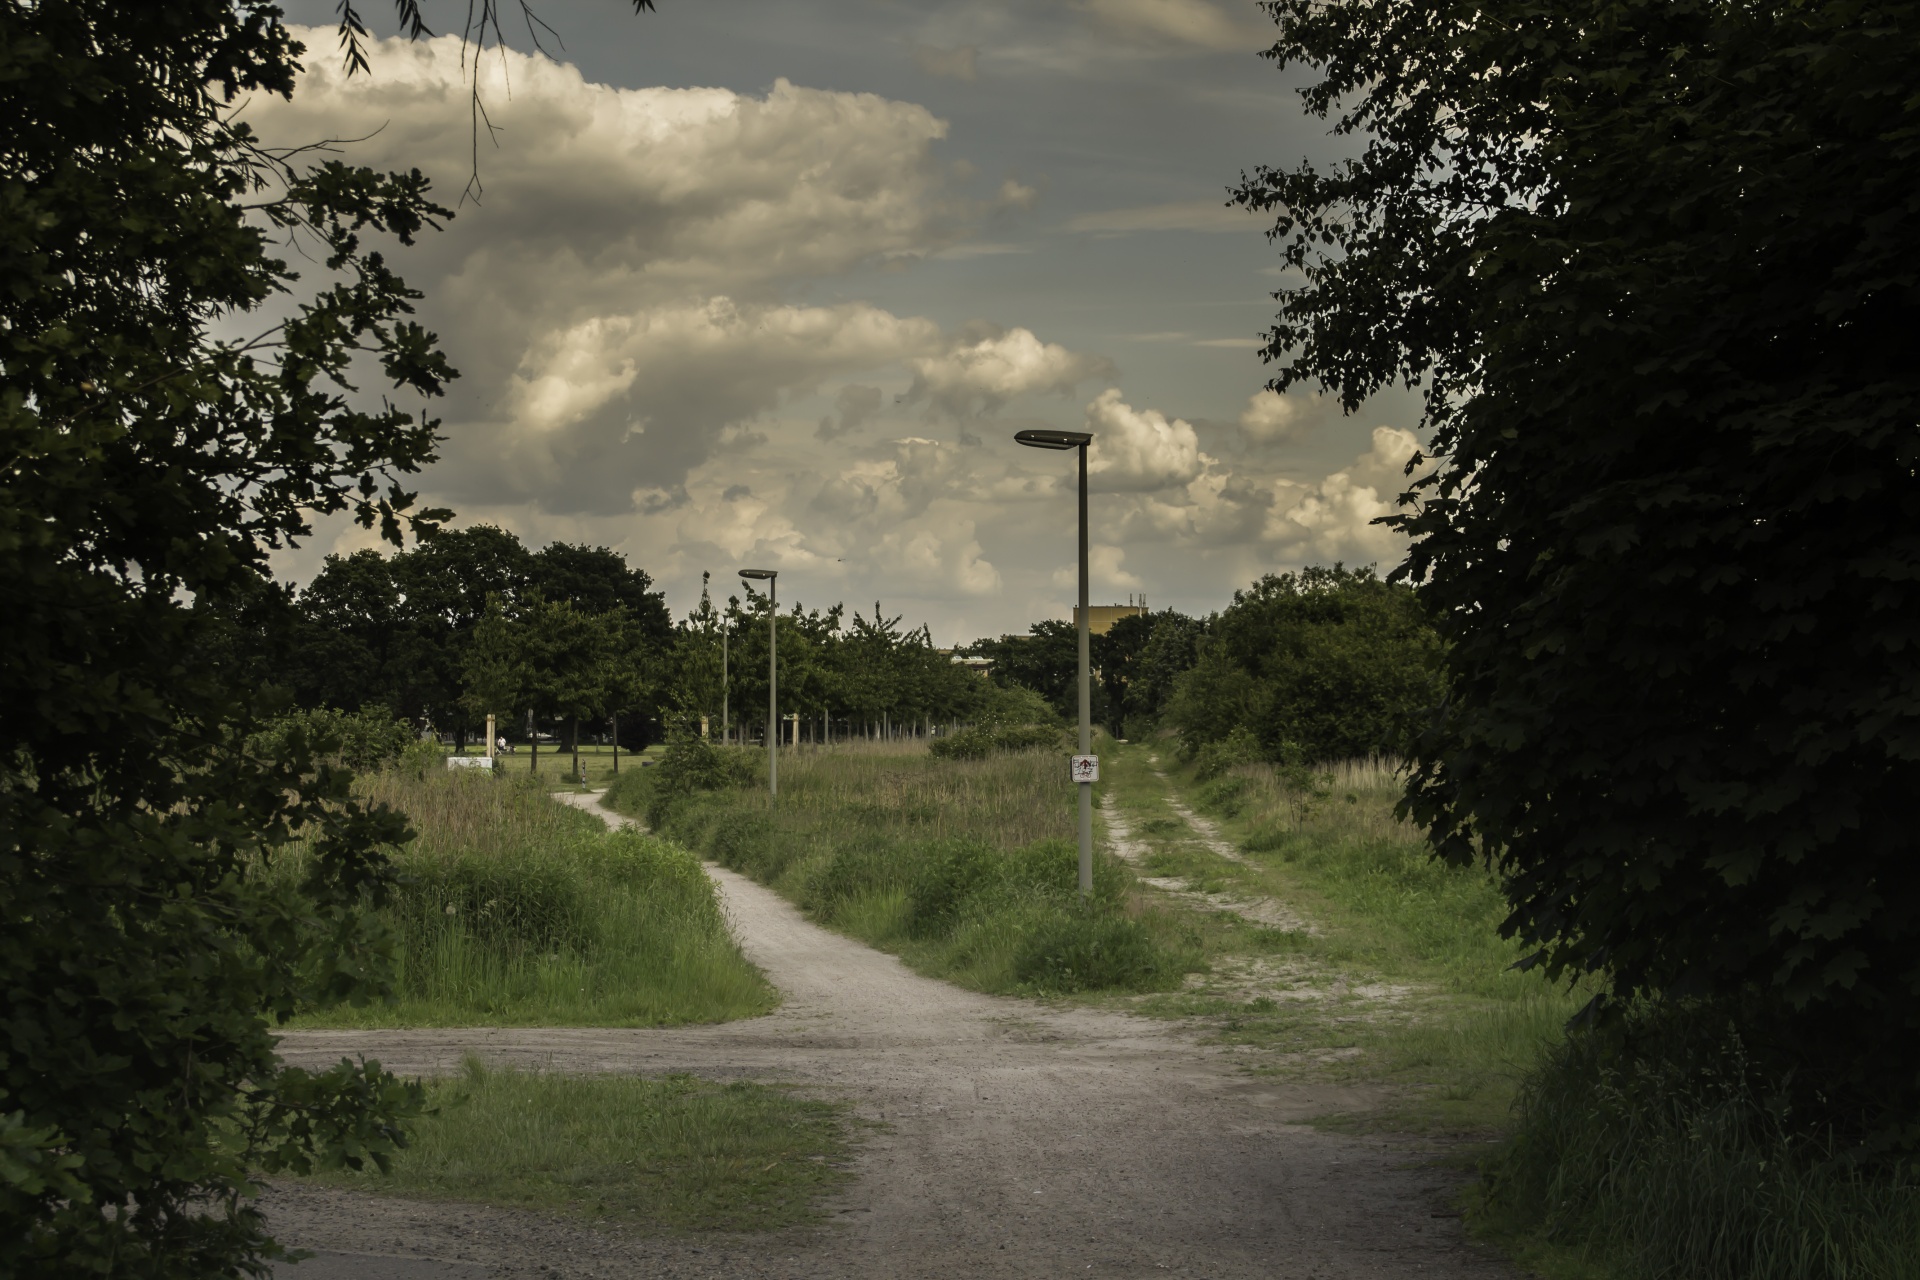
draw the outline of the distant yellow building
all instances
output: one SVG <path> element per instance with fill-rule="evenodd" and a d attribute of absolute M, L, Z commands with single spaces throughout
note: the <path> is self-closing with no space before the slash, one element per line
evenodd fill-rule
<path fill-rule="evenodd" d="M 1088 626 L 1090 634 L 1104 635 L 1123 617 L 1145 615 L 1149 611 L 1143 596 L 1138 603 L 1089 606 Z M 1077 628 L 1079 622 L 1079 607 L 1073 609 L 1073 622 Z"/>

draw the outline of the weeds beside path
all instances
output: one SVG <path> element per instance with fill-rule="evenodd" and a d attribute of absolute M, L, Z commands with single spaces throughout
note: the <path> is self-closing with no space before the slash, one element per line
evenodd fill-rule
<path fill-rule="evenodd" d="M 1244 1047 L 1252 1069 L 1284 1078 L 1336 1080 L 1389 1087 L 1391 1103 L 1343 1121 L 1358 1127 L 1484 1138 L 1506 1123 L 1518 1080 L 1561 1035 L 1561 1027 L 1585 997 L 1511 969 L 1518 950 L 1497 934 L 1504 904 L 1488 875 L 1436 864 L 1419 835 L 1393 817 L 1398 779 L 1384 766 L 1345 765 L 1307 791 L 1285 783 L 1270 766 L 1244 766 L 1203 782 L 1153 744 L 1109 745 L 1108 833 L 1153 886 L 1217 922 L 1206 933 L 1210 966 L 1181 991 L 1136 1001 L 1142 1012 L 1193 1020 L 1219 1042 Z M 1246 917 L 1282 929 L 1285 939 L 1249 938 Z"/>
<path fill-rule="evenodd" d="M 1175 1023 L 1104 1009 L 1046 1004 L 972 992 L 915 974 L 899 960 L 808 922 L 792 904 L 742 876 L 715 870 L 715 879 L 744 950 L 785 996 L 780 1009 L 766 1018 L 693 1028 L 305 1032 L 288 1040 L 289 1055 L 302 1062 L 374 1047 L 396 1069 L 455 1071 L 470 1051 L 493 1063 L 571 1070 L 791 1081 L 816 1096 L 844 1098 L 872 1126 L 854 1162 L 855 1178 L 818 1234 L 725 1244 L 736 1274 L 881 1277 L 1202 1274 L 1219 1277 L 1320 1276 L 1487 1278 L 1510 1275 L 1505 1265 L 1463 1239 L 1449 1207 L 1452 1176 L 1379 1139 L 1314 1132 L 1302 1120 L 1374 1101 L 1365 1091 L 1337 1082 L 1248 1078 L 1234 1049 L 1198 1044 Z M 505 1214 L 434 1238 L 443 1255 L 534 1266 Z M 595 1254 L 597 1275 L 694 1274 L 683 1244 L 629 1240 Z M 326 1247 L 315 1216 L 301 1243 Z M 554 1259 L 551 1234 L 539 1236 L 540 1265 Z"/>

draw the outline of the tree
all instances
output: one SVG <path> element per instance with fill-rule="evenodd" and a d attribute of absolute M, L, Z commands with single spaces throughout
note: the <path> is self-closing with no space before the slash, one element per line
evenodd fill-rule
<path fill-rule="evenodd" d="M 1503 872 L 1512 911 L 1506 926 L 1552 974 L 1594 973 L 1614 996 L 1709 996 L 1728 1004 L 1791 1077 L 1808 1120 L 1887 1127 L 1906 1140 L 1920 1088 L 1920 864 L 1909 810 L 1920 789 L 1920 654 L 1911 629 L 1920 609 L 1920 363 L 1912 358 L 1920 316 L 1920 99 L 1912 92 L 1920 19 L 1911 3 L 1837 2 L 1758 6 L 1708 2 L 1323 5 L 1281 0 L 1275 61 L 1317 68 L 1307 106 L 1363 139 L 1355 159 L 1335 169 L 1258 170 L 1236 199 L 1279 216 L 1273 233 L 1306 283 L 1285 295 L 1266 355 L 1281 364 L 1274 388 L 1318 380 L 1351 408 L 1392 379 L 1421 382 L 1437 471 L 1395 523 L 1415 540 L 1403 576 L 1421 584 L 1448 645 L 1448 712 L 1421 748 L 1407 803 L 1448 859 L 1487 858 Z"/>
<path fill-rule="evenodd" d="M 671 631 L 671 619 L 662 594 L 652 589 L 652 580 L 645 571 L 629 567 L 623 556 L 606 548 L 554 542 L 531 557 L 528 582 L 549 601 L 567 601 L 585 612 L 597 614 L 621 612 L 631 621 L 640 636 L 658 643 L 665 640 Z"/>
<path fill-rule="evenodd" d="M 1193 644 L 1178 645 L 1173 637 L 1188 635 L 1196 624 L 1194 620 L 1170 610 L 1152 614 L 1144 611 L 1119 618 L 1105 634 L 1091 636 L 1091 658 L 1103 691 L 1109 731 L 1118 739 L 1152 726 L 1171 693 L 1173 677 L 1193 664 Z M 1171 671 L 1161 670 L 1171 661 L 1179 664 Z"/>
<path fill-rule="evenodd" d="M 1440 642 L 1413 590 L 1379 580 L 1371 567 L 1353 571 L 1337 565 L 1263 577 L 1235 595 L 1230 606 L 1214 619 L 1190 669 L 1178 678 L 1165 715 L 1191 747 L 1224 740 L 1239 729 L 1251 736 L 1267 759 L 1282 759 L 1297 750 L 1313 761 L 1405 754 L 1440 702 Z"/>
<path fill-rule="evenodd" d="M 1027 688 L 1044 696 L 1060 716 L 1072 721 L 1078 714 L 1078 646 L 1076 626 L 1071 621 L 1045 620 L 1035 623 L 1028 636 L 1004 635 L 997 639 L 977 641 L 970 652 L 992 660 L 991 678 L 998 686 Z M 1093 716 L 1096 721 L 1104 719 L 1104 691 L 1095 684 Z"/>
<path fill-rule="evenodd" d="M 0 608 L 0 1218 L 0 1273 L 48 1278 L 137 1274 L 159 1280 L 262 1274 L 274 1248 L 248 1198 L 253 1172 L 384 1162 L 418 1096 L 371 1063 L 309 1073 L 280 1063 L 271 1029 L 307 1000 L 367 999 L 382 990 L 386 954 L 363 909 L 392 879 L 381 849 L 409 838 L 400 816 L 356 802 L 324 736 L 295 730 L 256 750 L 247 730 L 274 708 L 265 693 L 216 664 L 232 651 L 228 609 L 265 593 L 268 552 L 305 537 L 312 514 L 346 513 L 391 541 L 432 529 L 447 513 L 416 509 L 405 478 L 434 459 L 438 424 L 424 411 L 354 394 L 356 379 L 411 397 L 436 397 L 454 372 L 409 312 L 415 297 L 376 245 L 405 244 L 446 216 L 421 173 L 389 174 L 263 147 L 232 110 L 240 94 L 292 93 L 301 50 L 271 6 L 225 0 L 4 2 L 0 10 Z M 325 277 L 304 291 L 276 251 L 294 236 Z M 297 834 L 312 851 L 303 883 L 268 871 Z"/>

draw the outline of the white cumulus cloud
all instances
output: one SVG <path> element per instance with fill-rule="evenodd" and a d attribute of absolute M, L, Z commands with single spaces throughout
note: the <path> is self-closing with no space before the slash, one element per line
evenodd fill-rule
<path fill-rule="evenodd" d="M 1405 546 L 1405 539 L 1373 521 L 1396 511 L 1396 499 L 1406 486 L 1405 466 L 1419 448 L 1416 437 L 1407 431 L 1380 425 L 1372 431 L 1372 448 L 1347 467 L 1310 486 L 1280 481 L 1262 537 L 1302 563 L 1329 563 L 1340 558 L 1352 562 L 1397 560 Z"/>
<path fill-rule="evenodd" d="M 1094 435 L 1088 463 L 1090 473 L 1101 477 L 1103 490 L 1152 490 L 1187 484 L 1199 476 L 1206 463 L 1194 428 L 1184 420 L 1170 419 L 1156 409 L 1135 409 L 1124 402 L 1118 389 L 1107 389 L 1085 408 L 1086 429 Z"/>
<path fill-rule="evenodd" d="M 1073 352 L 1058 344 L 1045 342 L 1026 328 L 959 335 L 945 352 L 911 361 L 916 376 L 907 399 L 928 401 L 936 408 L 956 416 L 994 411 L 1021 395 L 1070 394 L 1080 382 L 1113 375 L 1114 367 L 1103 357 Z"/>

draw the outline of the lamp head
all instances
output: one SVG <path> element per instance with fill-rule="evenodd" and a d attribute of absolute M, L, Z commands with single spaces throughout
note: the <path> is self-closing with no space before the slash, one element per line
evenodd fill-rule
<path fill-rule="evenodd" d="M 1032 447 L 1059 450 L 1088 446 L 1093 438 L 1090 433 L 1049 430 L 1023 430 L 1015 434 L 1016 443 Z"/>
<path fill-rule="evenodd" d="M 760 569 L 744 569 L 737 572 L 743 579 L 759 580 L 777 579 L 777 571 Z"/>

